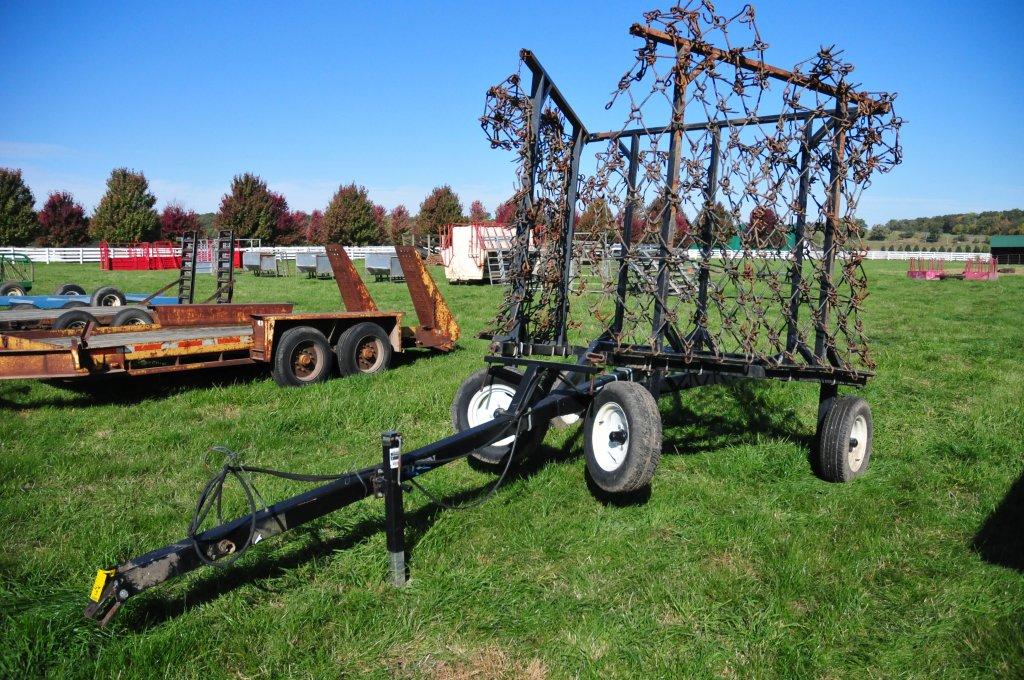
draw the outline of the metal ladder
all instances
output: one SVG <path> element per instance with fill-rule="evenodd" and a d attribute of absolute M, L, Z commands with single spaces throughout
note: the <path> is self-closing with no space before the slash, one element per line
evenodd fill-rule
<path fill-rule="evenodd" d="M 189 231 L 182 236 L 181 261 L 178 284 L 178 304 L 192 304 L 194 300 L 195 288 L 197 254 L 199 245 L 196 231 Z"/>
<path fill-rule="evenodd" d="M 505 284 L 507 281 L 508 273 L 511 263 L 510 251 L 500 249 L 498 250 L 488 250 L 487 255 L 487 268 L 489 281 L 492 285 Z"/>
<path fill-rule="evenodd" d="M 226 304 L 231 302 L 233 295 L 233 273 L 234 239 L 232 230 L 220 230 L 214 245 L 214 261 L 216 281 L 215 303 L 220 304 Z"/>

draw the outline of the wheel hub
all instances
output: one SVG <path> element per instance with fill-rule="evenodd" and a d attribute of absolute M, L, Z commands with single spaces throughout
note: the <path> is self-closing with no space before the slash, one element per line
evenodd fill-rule
<path fill-rule="evenodd" d="M 484 386 L 471 397 L 467 410 L 467 424 L 472 428 L 490 421 L 500 412 L 506 410 L 511 404 L 516 390 L 510 386 L 499 383 L 494 383 Z M 495 442 L 493 446 L 510 446 L 516 437 L 512 435 Z"/>
<path fill-rule="evenodd" d="M 591 443 L 595 461 L 601 469 L 611 472 L 622 466 L 626 459 L 629 449 L 629 427 L 625 412 L 619 404 L 611 401 L 602 405 L 595 415 L 591 435 Z"/>

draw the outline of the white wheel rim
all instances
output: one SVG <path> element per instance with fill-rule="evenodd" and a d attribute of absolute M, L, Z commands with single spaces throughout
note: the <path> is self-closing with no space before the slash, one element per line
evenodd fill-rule
<path fill-rule="evenodd" d="M 121 300 L 115 295 L 109 294 L 100 298 L 100 306 L 121 306 Z"/>
<path fill-rule="evenodd" d="M 600 407 L 594 417 L 594 422 L 591 431 L 591 444 L 595 461 L 601 469 L 609 472 L 617 470 L 625 462 L 629 448 L 629 427 L 625 412 L 617 402 L 607 402 Z M 612 434 L 619 432 L 624 433 L 613 440 Z"/>
<path fill-rule="evenodd" d="M 860 415 L 856 417 L 851 430 L 851 440 L 849 450 L 847 455 L 849 468 L 856 473 L 863 465 L 867 450 L 867 445 L 868 431 L 867 422 L 864 416 Z"/>
<path fill-rule="evenodd" d="M 470 428 L 489 422 L 494 419 L 494 414 L 497 409 L 508 409 L 512 402 L 515 391 L 513 387 L 499 383 L 493 383 L 483 386 L 470 400 L 467 411 L 467 421 Z M 515 438 L 514 434 L 493 443 L 494 446 L 510 446 Z"/>

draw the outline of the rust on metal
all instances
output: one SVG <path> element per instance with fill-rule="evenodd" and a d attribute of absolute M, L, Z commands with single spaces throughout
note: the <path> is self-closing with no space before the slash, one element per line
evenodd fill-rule
<path fill-rule="evenodd" d="M 344 249 L 339 244 L 330 244 L 326 246 L 326 251 L 341 297 L 346 308 L 350 312 L 360 312 L 377 311 L 378 309 L 369 292 Z"/>
<path fill-rule="evenodd" d="M 460 328 L 445 300 L 425 266 L 421 257 L 413 246 L 396 246 L 396 251 L 420 325 L 413 330 L 418 345 L 446 351 L 453 349 L 460 335 Z"/>
<path fill-rule="evenodd" d="M 807 75 L 780 68 L 746 56 L 738 51 L 728 51 L 714 47 L 704 42 L 696 41 L 640 24 L 633 24 L 629 30 L 632 35 L 694 53 L 769 77 L 834 97 L 844 97 L 856 103 L 863 113 L 887 113 L 892 105 L 888 102 L 876 100 L 863 93 L 859 93 L 847 88 L 843 89 Z"/>
<path fill-rule="evenodd" d="M 287 314 L 292 311 L 294 305 L 286 303 L 263 303 L 261 304 L 209 304 L 156 306 L 155 310 L 159 324 L 163 326 L 189 326 L 232 325 L 248 323 L 253 316 L 262 315 Z"/>

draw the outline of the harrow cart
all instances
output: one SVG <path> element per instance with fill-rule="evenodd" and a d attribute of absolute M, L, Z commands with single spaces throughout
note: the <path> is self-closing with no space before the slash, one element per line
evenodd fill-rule
<path fill-rule="evenodd" d="M 421 326 L 409 328 L 401 325 L 402 312 L 379 310 L 342 247 L 329 245 L 328 252 L 347 312 L 293 313 L 291 304 L 209 304 L 156 307 L 157 323 L 101 328 L 91 322 L 69 330 L 43 330 L 0 334 L 0 379 L 44 378 L 49 379 L 93 378 L 123 374 L 138 375 L 265 363 L 270 363 L 273 376 L 281 386 L 301 386 L 329 379 L 336 365 L 342 375 L 380 372 L 388 367 L 392 354 L 414 346 L 450 351 L 458 337 L 458 326 L 414 249 L 401 254 L 410 277 L 410 288 Z"/>
<path fill-rule="evenodd" d="M 524 70 L 489 90 L 482 124 L 492 145 L 515 152 L 519 187 L 512 242 L 509 291 L 491 326 L 488 365 L 464 381 L 451 405 L 455 435 L 403 454 L 398 433 L 384 433 L 381 464 L 337 476 L 304 479 L 331 480 L 316 489 L 262 508 L 250 502 L 251 514 L 207 528 L 205 520 L 229 476 L 249 487 L 249 475 L 261 472 L 230 460 L 206 488 L 185 539 L 99 573 L 86 614 L 104 620 L 130 596 L 204 564 L 229 561 L 257 542 L 370 496 L 383 496 L 392 576 L 396 585 L 405 582 L 402 497 L 408 481 L 468 454 L 503 470 L 538 447 L 553 419 L 582 420 L 586 468 L 596 487 L 607 494 L 628 494 L 649 485 L 662 453 L 662 426 L 657 400 L 666 393 L 747 378 L 819 383 L 815 468 L 823 479 L 842 483 L 864 473 L 871 455 L 872 416 L 865 400 L 838 394 L 840 385 L 862 386 L 873 373 L 860 313 L 867 292 L 854 208 L 861 189 L 875 171 L 886 171 L 900 160 L 891 95 L 858 93 L 846 79 L 852 68 L 828 48 L 791 71 L 767 65 L 749 6 L 735 18 L 716 16 L 708 3 L 646 14 L 647 22 L 630 30 L 641 41 L 634 66 L 620 79 L 611 104 L 623 107 L 625 124 L 617 130 L 590 133 L 531 51 L 521 52 Z M 576 219 L 600 200 L 595 227 L 614 239 L 613 248 L 575 238 Z M 592 143 L 599 151 L 584 162 L 584 148 Z"/>
<path fill-rule="evenodd" d="M 0 255 L 0 296 L 23 296 L 32 289 L 34 281 L 34 264 L 28 256 L 17 254 Z"/>

